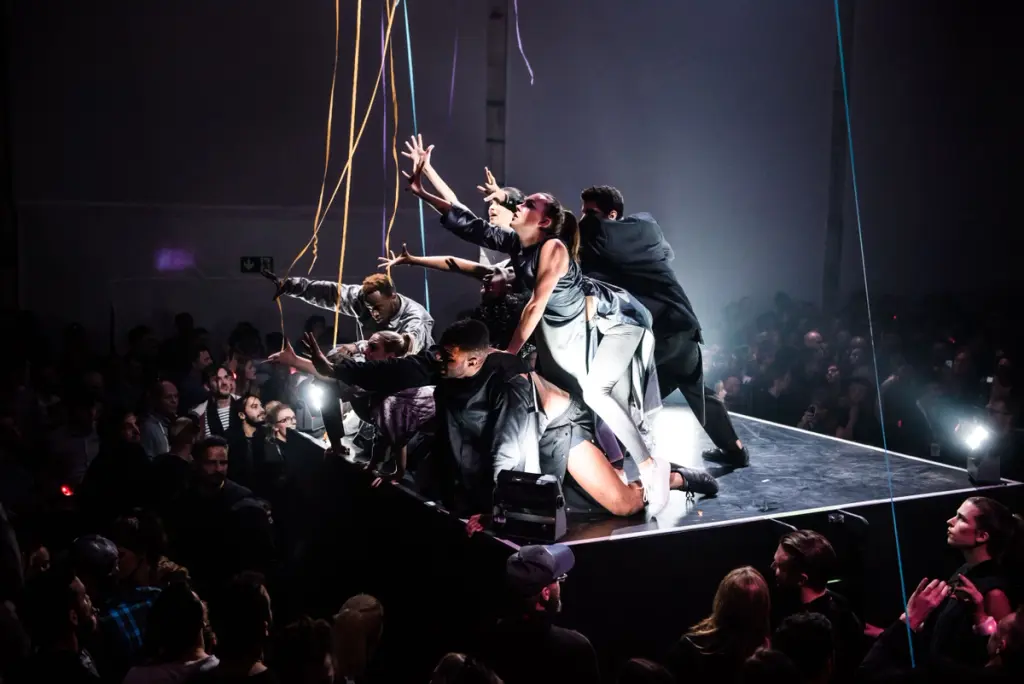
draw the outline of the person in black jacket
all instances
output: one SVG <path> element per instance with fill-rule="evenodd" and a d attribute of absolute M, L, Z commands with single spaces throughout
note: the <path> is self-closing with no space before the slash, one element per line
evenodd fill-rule
<path fill-rule="evenodd" d="M 500 470 L 531 470 L 557 476 L 566 486 L 567 499 L 597 506 L 615 515 L 630 516 L 644 507 L 643 489 L 626 481 L 620 470 L 616 471 L 597 447 L 592 415 L 576 398 L 531 371 L 523 359 L 491 348 L 487 327 L 479 321 L 467 319 L 455 323 L 443 332 L 439 349 L 385 361 L 365 362 L 342 359 L 332 369 L 317 348 L 313 361 L 323 366 L 322 376 L 330 372 L 338 381 L 387 395 L 411 387 L 435 385 L 435 412 L 448 440 L 437 440 L 436 448 L 451 450 L 447 455 L 436 454 L 432 460 L 444 486 L 455 482 L 455 491 L 447 493 L 463 503 L 463 512 L 471 515 L 490 510 L 494 479 Z M 717 492 L 717 483 L 706 471 L 673 466 L 670 487 L 711 496 Z"/>
<path fill-rule="evenodd" d="M 723 404 L 704 383 L 700 345 L 703 341 L 700 323 L 671 266 L 675 254 L 653 217 L 646 213 L 625 216 L 623 198 L 619 190 L 610 186 L 593 186 L 580 193 L 583 202 L 580 225 L 580 262 L 585 276 L 623 288 L 639 300 L 652 314 L 655 339 L 655 358 L 662 399 L 678 388 L 717 448 L 704 453 L 705 459 L 737 467 L 748 466 L 749 456 L 736 434 Z"/>
<path fill-rule="evenodd" d="M 412 387 L 435 385 L 435 406 L 445 438 L 437 440 L 436 447 L 450 450 L 447 458 L 435 453 L 431 459 L 434 465 L 446 471 L 438 484 L 454 486 L 443 497 L 459 513 L 472 514 L 490 510 L 494 482 L 500 470 L 521 470 L 528 464 L 538 462 L 538 436 L 533 415 L 534 403 L 526 362 L 511 354 L 491 353 L 487 328 L 479 321 L 465 320 L 452 325 L 444 332 L 438 349 L 384 361 L 359 362 L 344 358 L 332 367 L 312 337 L 307 335 L 304 341 L 310 349 L 317 372 L 345 383 L 385 394 L 391 394 Z"/>

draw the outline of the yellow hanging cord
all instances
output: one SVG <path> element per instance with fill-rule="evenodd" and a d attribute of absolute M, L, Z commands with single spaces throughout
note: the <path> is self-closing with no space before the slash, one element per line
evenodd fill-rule
<path fill-rule="evenodd" d="M 391 90 L 391 97 L 393 105 L 394 118 L 394 128 L 392 140 L 392 154 L 395 166 L 394 204 L 385 235 L 385 252 L 384 257 L 390 259 L 391 252 L 390 245 L 391 232 L 396 218 L 400 193 L 399 167 L 397 144 L 399 115 L 393 53 L 393 46 L 389 45 L 388 50 Z M 387 269 L 388 278 L 391 279 L 391 268 L 390 263 Z"/>
<path fill-rule="evenodd" d="M 292 270 L 309 249 L 313 246 L 314 256 L 307 273 L 311 272 L 316 259 L 316 245 L 319 231 L 344 179 L 350 170 L 353 160 L 354 154 L 350 154 L 342 173 L 327 205 L 321 210 L 322 199 L 326 185 L 326 172 L 325 174 L 312 237 L 292 261 L 285 273 L 285 280 L 289 277 Z M 358 147 L 374 104 L 376 92 L 383 74 L 383 61 L 378 72 L 372 95 L 355 141 L 352 152 Z M 331 132 L 333 116 L 333 104 L 338 58 L 338 33 L 336 29 L 336 46 L 334 68 L 332 76 L 331 105 L 329 111 L 327 135 L 327 162 L 329 162 Z M 391 34 L 395 16 L 400 0 L 395 0 L 388 14 L 385 41 L 386 46 L 391 50 Z M 280 298 L 277 298 L 277 304 L 279 311 L 282 337 L 286 337 L 283 310 Z M 357 34 L 360 28 L 361 15 L 357 19 Z M 336 0 L 336 25 L 338 21 L 338 0 Z M 355 91 L 355 82 L 352 87 Z"/>
<path fill-rule="evenodd" d="M 288 274 L 310 248 L 323 224 L 336 196 L 349 172 L 354 158 L 350 156 L 330 198 L 320 215 L 319 220 L 314 228 L 314 234 L 293 261 L 287 272 Z M 356 135 L 354 149 L 358 147 L 368 122 L 383 73 L 383 61 L 378 72 L 373 91 L 357 135 Z M 396 0 L 394 4 L 389 11 L 385 36 L 386 46 L 391 47 L 391 34 L 395 16 L 400 0 Z M 309 270 L 313 269 L 311 264 Z"/>
<path fill-rule="evenodd" d="M 340 0 L 335 0 L 334 6 L 335 28 L 335 50 L 332 71 L 328 118 L 326 127 L 325 160 L 322 182 L 314 223 L 314 233 L 312 242 L 314 263 L 317 256 L 317 249 L 316 228 L 319 224 L 329 167 L 331 147 L 331 135 L 333 124 L 333 115 L 339 56 L 340 36 Z M 285 345 L 285 325 L 281 300 L 279 296 L 275 301 L 279 310 L 282 339 L 282 352 Z M 286 271 L 285 278 L 289 278 L 291 270 L 305 251 L 304 249 L 293 261 Z"/>
<path fill-rule="evenodd" d="M 352 173 L 349 169 L 346 182 L 342 221 L 342 234 L 337 283 L 338 287 L 335 311 L 332 347 L 337 344 L 341 294 L 347 238 Z M 357 0 L 356 10 L 357 14 L 356 25 L 350 117 L 350 129 L 348 153 L 350 166 L 355 150 L 355 131 L 360 42 L 361 38 L 361 18 L 362 0 Z"/>

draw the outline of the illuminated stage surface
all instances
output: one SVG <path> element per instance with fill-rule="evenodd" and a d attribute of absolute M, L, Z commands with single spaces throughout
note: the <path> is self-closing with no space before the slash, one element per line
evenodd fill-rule
<path fill-rule="evenodd" d="M 750 453 L 750 467 L 734 469 L 701 460 L 701 452 L 713 446 L 677 393 L 668 399 L 655 424 L 656 454 L 683 466 L 705 466 L 718 478 L 720 489 L 717 497 L 689 499 L 683 492 L 673 491 L 665 509 L 654 519 L 642 521 L 639 517 L 588 522 L 570 519 L 569 531 L 563 542 L 574 544 L 684 531 L 887 503 L 890 497 L 885 451 L 731 413 L 737 434 Z M 969 481 L 965 469 L 891 452 L 887 455 L 892 475 L 892 495 L 897 502 L 943 495 L 979 491 Z"/>

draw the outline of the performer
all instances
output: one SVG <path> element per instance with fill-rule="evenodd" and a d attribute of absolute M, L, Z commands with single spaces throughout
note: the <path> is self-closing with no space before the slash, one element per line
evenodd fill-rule
<path fill-rule="evenodd" d="M 467 515 L 491 510 L 494 482 L 500 470 L 523 470 L 528 466 L 537 467 L 537 436 L 533 397 L 524 361 L 509 354 L 488 354 L 489 341 L 486 328 L 477 321 L 461 321 L 446 329 L 442 336 L 440 352 L 424 351 L 419 354 L 386 360 L 361 362 L 341 357 L 333 366 L 319 349 L 314 338 L 307 334 L 305 342 L 311 351 L 314 364 L 321 375 L 330 375 L 340 382 L 372 392 L 389 395 L 417 387 L 435 386 L 434 401 L 440 438 L 435 441 L 436 447 L 450 452 L 432 454 L 431 461 L 446 473 L 437 479 L 440 486 L 451 490 L 444 498 L 457 513 Z"/>
<path fill-rule="evenodd" d="M 526 197 L 517 187 L 499 187 L 491 171 L 485 167 L 485 184 L 477 187 L 488 206 L 488 219 L 490 223 L 508 229 L 516 210 Z M 414 165 L 421 161 L 423 165 L 423 174 L 439 194 L 443 198 L 452 204 L 462 204 L 453 190 L 440 176 L 432 166 L 431 159 L 434 145 L 424 148 L 421 135 L 414 135 L 406 143 L 402 155 L 411 160 Z M 511 277 L 510 259 L 503 253 L 481 247 L 481 265 L 506 269 Z"/>
<path fill-rule="evenodd" d="M 645 358 L 644 336 L 650 332 L 650 314 L 626 291 L 583 277 L 576 259 L 578 244 L 575 215 L 564 211 L 556 198 L 544 192 L 528 196 L 516 210 L 508 230 L 482 220 L 464 207 L 424 190 L 422 183 L 424 160 L 416 159 L 411 173 L 406 173 L 410 190 L 442 215 L 442 226 L 460 237 L 479 246 L 509 254 L 518 282 L 533 292 L 507 350 L 515 354 L 537 329 L 538 365 L 548 379 L 578 395 L 615 434 L 637 466 L 651 513 L 657 515 L 669 499 L 669 464 L 653 458 L 631 411 L 631 364 L 635 357 Z M 589 346 L 587 306 L 592 300 L 596 312 L 595 323 L 602 336 L 592 351 Z M 568 235 L 572 254 L 561 239 Z M 639 392 L 638 403 L 642 403 L 643 391 Z"/>
<path fill-rule="evenodd" d="M 484 481 L 483 472 L 490 472 L 495 480 L 500 469 L 527 469 L 556 476 L 565 484 L 567 500 L 582 503 L 591 500 L 614 515 L 627 516 L 641 511 L 644 504 L 643 490 L 627 483 L 623 473 L 614 469 L 594 442 L 593 416 L 578 399 L 528 369 L 511 355 L 490 348 L 487 330 L 478 321 L 464 320 L 451 325 L 441 336 L 441 349 L 387 361 L 361 362 L 341 358 L 332 368 L 325 358 L 318 363 L 340 381 L 375 392 L 390 394 L 418 386 L 435 385 L 435 403 L 442 428 L 446 429 L 454 462 L 481 475 L 477 478 L 456 477 L 460 487 L 476 481 L 476 493 L 460 498 L 476 505 L 460 511 L 467 514 L 489 511 L 493 481 Z M 717 492 L 717 483 L 707 472 L 679 467 L 671 473 L 671 487 L 710 496 Z M 509 372 L 533 382 L 523 387 L 516 379 L 514 392 L 495 391 L 510 380 Z M 514 420 L 505 419 L 499 426 L 488 427 L 490 421 L 503 415 L 514 416 Z M 519 458 L 496 458 L 491 454 L 519 452 Z M 539 412 L 539 423 L 531 419 L 534 412 Z M 530 419 L 522 418 L 529 411 Z"/>
<path fill-rule="evenodd" d="M 594 186 L 583 191 L 580 230 L 580 258 L 583 272 L 590 277 L 622 287 L 636 296 L 651 313 L 656 342 L 654 351 L 662 400 L 678 388 L 717 449 L 704 453 L 704 459 L 744 468 L 749 464 L 749 455 L 738 438 L 724 405 L 710 388 L 705 386 L 700 345 L 703 341 L 701 327 L 690 303 L 671 267 L 674 254 L 653 216 L 646 213 L 624 216 L 624 203 L 621 191 L 609 186 Z"/>
<path fill-rule="evenodd" d="M 396 292 L 393 282 L 386 274 L 375 273 L 366 277 L 360 285 L 340 285 L 333 281 L 312 280 L 300 277 L 278 278 L 274 273 L 265 270 L 261 273 L 276 285 L 274 300 L 283 295 L 294 297 L 318 307 L 334 311 L 336 306 L 341 314 L 356 318 L 359 326 L 360 336 L 363 340 L 377 332 L 388 331 L 410 336 L 415 343 L 414 350 L 426 349 L 433 344 L 432 331 L 434 320 L 421 304 Z"/>
<path fill-rule="evenodd" d="M 402 265 L 417 266 L 438 271 L 459 273 L 481 280 L 481 303 L 466 316 L 482 322 L 488 327 L 492 343 L 498 349 L 505 350 L 517 329 L 522 312 L 530 296 L 528 292 L 515 292 L 512 286 L 516 279 L 510 268 L 489 265 L 452 256 L 415 256 L 409 253 L 405 244 L 397 257 L 393 252 L 390 259 L 380 258 L 380 268 L 385 269 Z M 520 348 L 519 357 L 528 358 L 536 351 L 535 344 L 529 343 Z"/>

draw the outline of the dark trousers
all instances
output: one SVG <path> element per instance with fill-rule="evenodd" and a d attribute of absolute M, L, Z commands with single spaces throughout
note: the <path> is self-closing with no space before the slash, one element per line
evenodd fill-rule
<path fill-rule="evenodd" d="M 663 336 L 656 336 L 655 355 L 661 398 L 665 398 L 675 390 L 679 389 L 696 417 L 716 447 L 727 450 L 735 450 L 738 438 L 723 403 L 704 383 L 701 348 L 697 340 L 697 331 L 692 330 Z"/>

